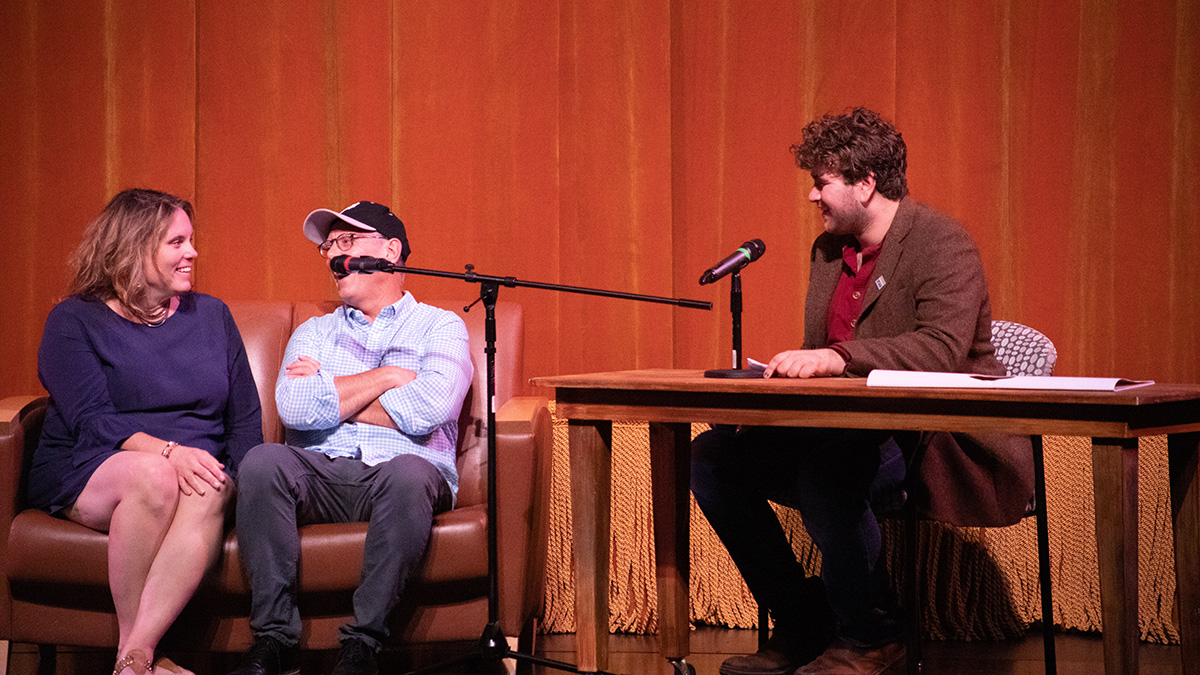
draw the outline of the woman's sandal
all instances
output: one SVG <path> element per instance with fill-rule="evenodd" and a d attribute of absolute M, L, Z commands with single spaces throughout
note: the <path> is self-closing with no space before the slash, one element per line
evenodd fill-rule
<path fill-rule="evenodd" d="M 135 649 L 127 652 L 125 656 L 116 662 L 113 673 L 113 675 L 118 675 L 127 668 L 131 669 L 137 675 L 145 675 L 154 671 L 154 666 L 141 650 Z"/>
<path fill-rule="evenodd" d="M 195 675 L 195 673 L 174 663 L 172 660 L 166 657 L 160 657 L 153 663 L 153 671 L 160 674 L 165 673 L 169 675 Z"/>

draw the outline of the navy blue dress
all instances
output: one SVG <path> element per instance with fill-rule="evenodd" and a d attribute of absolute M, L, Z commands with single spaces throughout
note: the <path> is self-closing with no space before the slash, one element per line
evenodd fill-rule
<path fill-rule="evenodd" d="M 223 463 L 231 478 L 245 452 L 263 441 L 260 402 L 241 337 L 226 304 L 213 297 L 193 292 L 181 295 L 178 309 L 160 326 L 152 327 L 124 319 L 99 300 L 71 297 L 58 304 L 48 315 L 38 356 L 38 375 L 50 398 L 39 446 L 34 455 L 29 477 L 28 498 L 32 506 L 56 514 L 74 503 L 94 471 L 137 431 L 208 451 Z"/>

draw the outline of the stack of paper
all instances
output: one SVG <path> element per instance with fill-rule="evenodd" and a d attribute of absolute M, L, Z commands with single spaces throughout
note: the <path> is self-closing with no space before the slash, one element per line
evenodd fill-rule
<path fill-rule="evenodd" d="M 870 371 L 867 380 L 868 386 L 894 387 L 1035 389 L 1089 391 L 1116 391 L 1153 384 L 1152 380 L 1139 381 L 1120 378 L 1037 376 L 994 376 L 963 373 L 887 370 L 877 370 Z"/>

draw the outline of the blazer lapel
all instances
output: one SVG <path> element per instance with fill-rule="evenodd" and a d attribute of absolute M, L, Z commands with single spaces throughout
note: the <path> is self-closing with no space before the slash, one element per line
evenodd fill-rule
<path fill-rule="evenodd" d="M 804 347 L 809 348 L 824 346 L 827 338 L 827 315 L 832 296 L 842 272 L 842 264 L 841 249 L 847 238 L 837 237 L 821 242 L 815 249 L 812 257 L 805 312 L 805 334 Z"/>
<path fill-rule="evenodd" d="M 859 318 L 863 316 L 879 298 L 891 281 L 903 251 L 903 241 L 911 229 L 914 210 L 911 202 L 907 197 L 902 200 L 885 237 L 873 275 L 869 282 Z"/>

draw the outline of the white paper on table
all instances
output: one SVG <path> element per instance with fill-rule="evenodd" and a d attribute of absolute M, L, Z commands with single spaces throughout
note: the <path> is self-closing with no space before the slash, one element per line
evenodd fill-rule
<path fill-rule="evenodd" d="M 1121 378 L 1041 376 L 996 376 L 939 372 L 890 370 L 877 369 L 870 372 L 867 379 L 867 386 L 894 387 L 964 388 L 1027 389 L 1086 391 L 1117 391 L 1154 384 L 1153 380 L 1138 381 Z"/>

